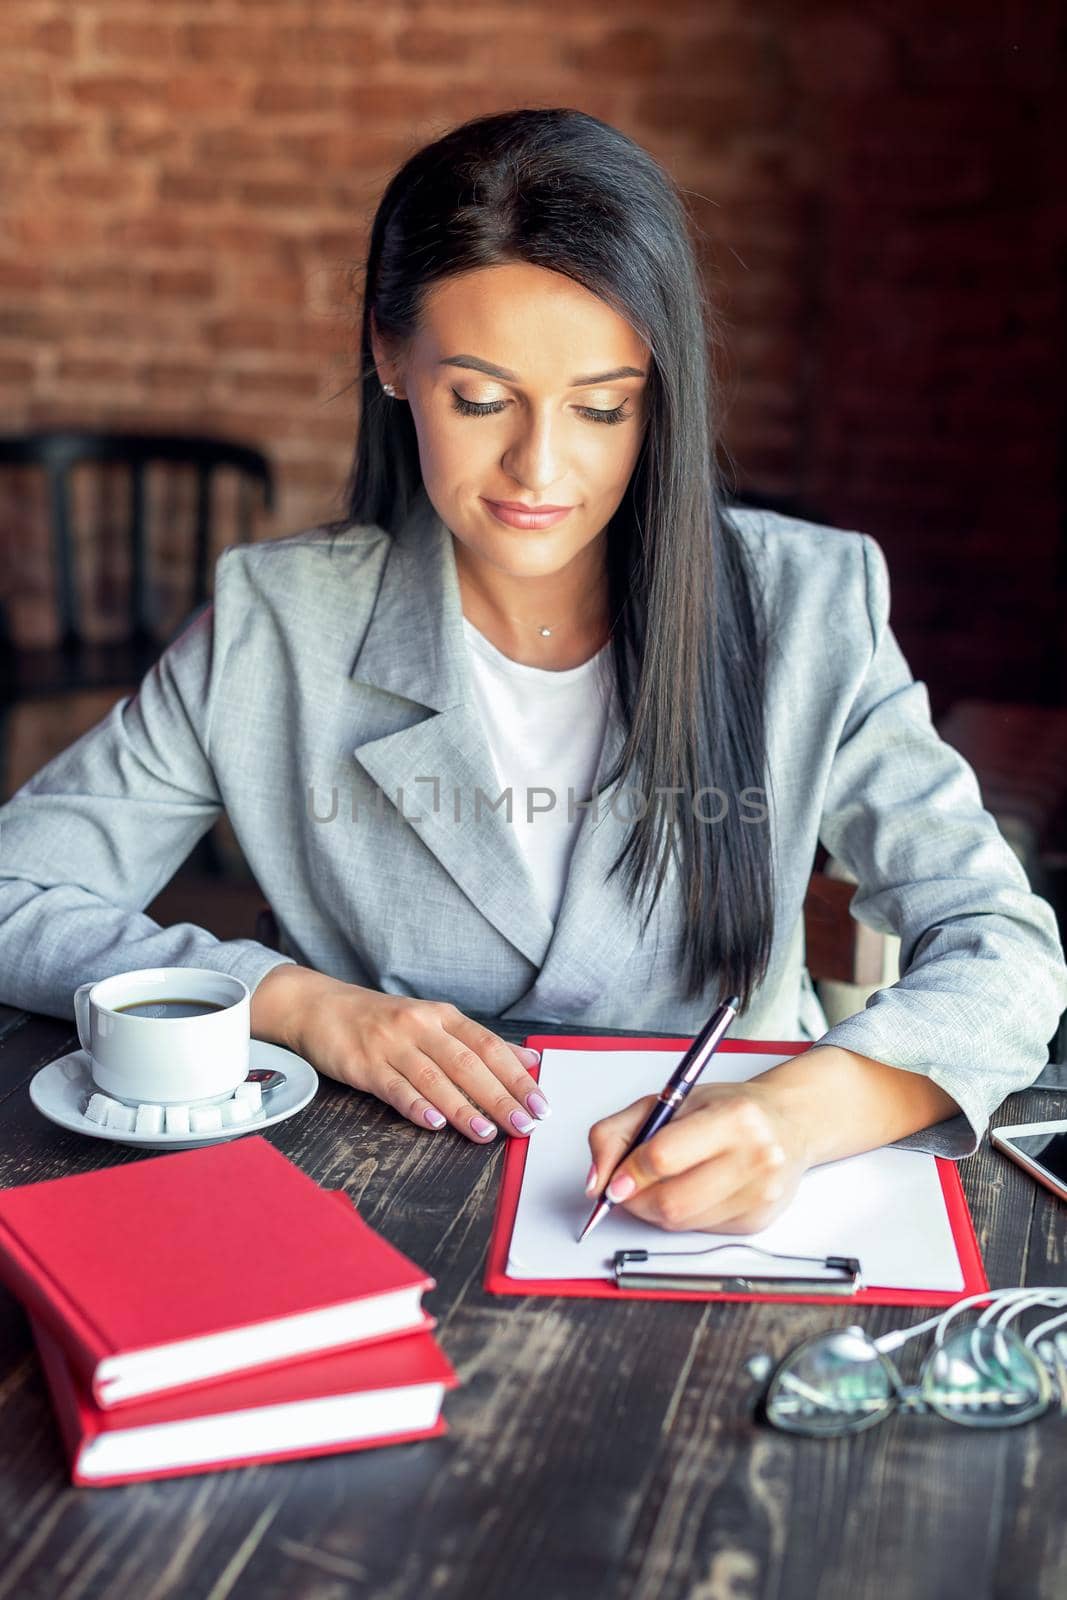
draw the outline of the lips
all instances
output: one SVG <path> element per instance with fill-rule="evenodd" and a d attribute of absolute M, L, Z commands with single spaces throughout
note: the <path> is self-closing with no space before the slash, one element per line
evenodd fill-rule
<path fill-rule="evenodd" d="M 544 504 L 535 505 L 526 503 L 490 500 L 490 504 L 509 510 L 530 514 L 545 514 L 569 510 L 571 506 Z"/>
<path fill-rule="evenodd" d="M 525 530 L 536 531 L 550 527 L 563 520 L 574 507 L 543 507 L 531 508 L 521 504 L 514 503 L 494 502 L 483 497 L 484 502 L 495 519 L 504 525 Z"/>

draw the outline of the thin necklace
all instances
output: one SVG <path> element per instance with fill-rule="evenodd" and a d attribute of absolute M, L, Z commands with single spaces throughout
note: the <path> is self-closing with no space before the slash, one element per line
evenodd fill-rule
<path fill-rule="evenodd" d="M 558 622 L 550 626 L 542 624 L 532 624 L 527 621 L 515 617 L 508 613 L 502 613 L 507 619 L 525 628 L 534 627 L 542 637 L 548 638 L 562 623 Z M 564 621 L 573 619 L 560 619 Z"/>
<path fill-rule="evenodd" d="M 505 613 L 508 619 L 525 627 L 535 626 L 540 635 L 545 638 L 550 637 L 555 627 L 559 627 L 559 623 L 553 624 L 551 627 L 543 625 L 535 625 L 524 622 L 514 617 L 509 614 Z"/>
<path fill-rule="evenodd" d="M 567 619 L 562 619 L 558 622 L 551 625 L 537 624 L 532 624 L 509 613 L 502 613 L 506 619 L 524 628 L 535 627 L 541 636 L 546 638 L 550 637 L 556 628 L 560 626 L 562 621 Z"/>
<path fill-rule="evenodd" d="M 550 625 L 543 624 L 533 624 L 524 619 L 520 619 L 509 613 L 503 612 L 506 619 L 524 628 L 534 627 L 541 637 L 547 638 L 551 637 L 555 630 L 565 621 L 573 621 L 573 619 L 562 619 Z"/>

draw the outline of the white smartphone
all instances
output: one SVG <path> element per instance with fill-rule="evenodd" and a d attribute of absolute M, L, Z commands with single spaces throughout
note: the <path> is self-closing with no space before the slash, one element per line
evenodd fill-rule
<path fill-rule="evenodd" d="M 996 1128 L 990 1131 L 991 1142 L 1020 1165 L 1035 1179 L 1062 1199 L 1067 1200 L 1067 1119 Z"/>

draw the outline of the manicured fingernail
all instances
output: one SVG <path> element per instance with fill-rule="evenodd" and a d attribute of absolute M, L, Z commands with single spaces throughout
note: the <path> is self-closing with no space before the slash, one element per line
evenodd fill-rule
<path fill-rule="evenodd" d="M 595 1161 L 590 1167 L 585 1184 L 585 1193 L 591 1195 L 594 1191 L 596 1186 L 597 1174 L 597 1167 Z"/>
<path fill-rule="evenodd" d="M 545 1097 L 538 1091 L 532 1091 L 525 1098 L 525 1103 L 531 1113 L 540 1120 L 547 1118 L 551 1113 L 551 1109 Z"/>
<path fill-rule="evenodd" d="M 497 1129 L 489 1120 L 482 1116 L 476 1115 L 470 1121 L 471 1130 L 481 1138 L 490 1138 L 495 1136 Z"/>
<path fill-rule="evenodd" d="M 519 1134 L 528 1134 L 536 1125 L 533 1119 L 524 1112 L 517 1110 L 510 1114 L 509 1121 Z"/>
<path fill-rule="evenodd" d="M 444 1127 L 447 1121 L 446 1117 L 437 1110 L 433 1108 L 428 1108 L 423 1111 L 423 1120 L 431 1127 L 437 1129 Z"/>
<path fill-rule="evenodd" d="M 613 1202 L 619 1202 L 623 1201 L 633 1194 L 636 1188 L 636 1181 L 628 1174 L 624 1174 L 613 1178 L 606 1191 L 607 1197 Z"/>
<path fill-rule="evenodd" d="M 541 1053 L 538 1049 L 530 1047 L 520 1047 L 528 1059 L 529 1064 L 535 1065 L 541 1061 Z"/>

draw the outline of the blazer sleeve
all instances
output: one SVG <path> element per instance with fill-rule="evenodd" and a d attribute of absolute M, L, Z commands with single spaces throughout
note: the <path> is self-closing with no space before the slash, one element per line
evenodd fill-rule
<path fill-rule="evenodd" d="M 235 974 L 253 989 L 272 967 L 292 960 L 252 939 L 222 940 L 188 921 L 164 929 L 143 912 L 223 810 L 210 752 L 213 687 L 224 664 L 216 635 L 216 607 L 213 603 L 192 618 L 145 676 L 136 692 L 119 700 L 101 721 L 43 767 L 0 808 L 0 1002 L 73 1020 L 73 993 L 78 984 L 125 971 L 164 965 L 199 966 Z M 216 564 L 216 594 L 225 581 L 226 550 Z"/>
<path fill-rule="evenodd" d="M 963 1113 L 899 1143 L 955 1158 L 975 1151 L 991 1114 L 1009 1093 L 1030 1086 L 1048 1060 L 1048 1046 L 1067 1003 L 1067 967 L 1053 909 L 1030 889 L 1025 870 L 984 807 L 974 769 L 934 729 L 926 685 L 914 679 L 889 625 L 889 580 L 884 554 L 872 536 L 862 535 L 871 641 L 870 663 L 843 727 L 828 776 L 819 839 L 858 879 L 850 910 L 863 924 L 901 937 L 899 981 L 870 995 L 864 1010 L 829 1028 L 817 1043 L 836 1045 L 897 1067 L 926 1074 L 954 1098 Z"/>

